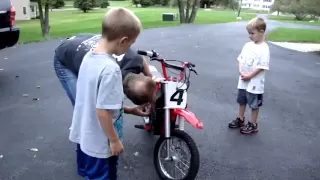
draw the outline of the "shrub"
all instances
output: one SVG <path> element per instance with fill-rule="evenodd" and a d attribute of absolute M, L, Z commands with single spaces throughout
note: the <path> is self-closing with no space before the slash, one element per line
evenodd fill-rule
<path fill-rule="evenodd" d="M 89 11 L 90 10 L 95 7 L 99 7 L 101 5 L 99 4 L 98 4 L 96 0 L 75 0 L 74 3 L 74 7 L 79 9 L 83 11 L 85 13 Z"/>
<path fill-rule="evenodd" d="M 162 6 L 168 6 L 169 5 L 169 1 L 171 0 L 162 0 L 160 1 Z"/>
<path fill-rule="evenodd" d="M 141 7 L 148 7 L 152 5 L 153 5 L 153 4 L 152 0 L 140 0 Z"/>
<path fill-rule="evenodd" d="M 100 7 L 103 8 L 108 8 L 106 7 L 110 6 L 110 4 L 108 0 L 101 0 L 101 2 Z"/>
<path fill-rule="evenodd" d="M 65 6 L 65 4 L 64 0 L 55 0 L 51 2 L 51 7 L 55 9 L 57 9 Z"/>
<path fill-rule="evenodd" d="M 178 1 L 176 0 L 170 0 L 170 3 L 169 3 L 171 7 L 178 7 Z"/>
<path fill-rule="evenodd" d="M 132 0 L 132 4 L 136 6 L 138 6 L 139 3 L 140 5 L 140 0 Z"/>

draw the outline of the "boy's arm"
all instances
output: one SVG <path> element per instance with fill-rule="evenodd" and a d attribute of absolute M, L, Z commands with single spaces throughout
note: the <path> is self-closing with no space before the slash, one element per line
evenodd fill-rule
<path fill-rule="evenodd" d="M 121 74 L 120 70 L 115 70 L 108 72 L 104 72 L 100 80 L 100 82 L 98 88 L 97 95 L 96 112 L 100 123 L 105 133 L 111 142 L 115 142 L 119 140 L 118 134 L 117 133 L 113 125 L 112 118 L 112 110 L 117 110 L 122 108 L 123 97 L 122 80 Z"/>
<path fill-rule="evenodd" d="M 153 75 L 150 70 L 149 67 L 148 62 L 147 64 L 147 59 L 145 57 L 141 56 L 142 57 L 143 67 L 143 73 L 144 75 L 149 77 L 153 77 Z"/>
<path fill-rule="evenodd" d="M 241 51 L 241 52 L 237 58 L 239 71 L 240 75 L 243 75 L 243 70 L 242 65 L 244 60 L 243 53 L 246 45 L 244 45 L 244 46 Z"/>
<path fill-rule="evenodd" d="M 256 67 L 250 75 L 250 78 L 253 78 L 254 77 L 261 72 L 265 70 L 269 70 L 269 68 L 270 54 L 269 49 L 268 49 L 266 50 L 265 50 L 262 54 L 260 58 L 260 60 L 257 65 Z"/>
<path fill-rule="evenodd" d="M 129 114 L 133 114 L 134 109 L 133 111 L 134 107 L 132 106 L 124 106 L 123 110 L 124 108 L 124 113 Z"/>

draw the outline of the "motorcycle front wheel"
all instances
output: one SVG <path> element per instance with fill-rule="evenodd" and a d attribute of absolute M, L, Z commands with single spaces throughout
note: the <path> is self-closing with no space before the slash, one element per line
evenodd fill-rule
<path fill-rule="evenodd" d="M 198 149 L 194 141 L 186 132 L 176 129 L 171 132 L 171 138 L 167 139 L 161 135 L 157 142 L 154 149 L 154 162 L 155 168 L 160 178 L 164 180 L 194 180 L 198 173 L 200 162 L 200 158 Z"/>

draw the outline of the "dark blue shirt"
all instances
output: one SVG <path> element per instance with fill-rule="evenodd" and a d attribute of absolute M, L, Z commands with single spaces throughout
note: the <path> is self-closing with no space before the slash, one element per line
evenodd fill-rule
<path fill-rule="evenodd" d="M 55 52 L 57 59 L 77 76 L 79 72 L 80 66 L 84 57 L 88 51 L 96 46 L 98 42 L 101 38 L 101 35 L 91 34 L 80 34 L 82 35 L 73 36 L 64 40 L 56 49 Z M 137 54 L 137 52 L 130 48 L 126 53 L 121 61 L 117 61 L 122 72 L 123 79 L 129 72 L 137 74 L 143 72 L 143 60 L 141 56 Z"/>

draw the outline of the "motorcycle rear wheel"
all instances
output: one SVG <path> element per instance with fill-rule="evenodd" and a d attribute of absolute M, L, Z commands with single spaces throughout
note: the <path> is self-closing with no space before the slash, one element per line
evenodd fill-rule
<path fill-rule="evenodd" d="M 170 148 L 170 154 L 169 159 L 165 159 L 167 152 L 166 148 L 164 151 L 164 157 L 160 157 L 161 151 L 162 149 L 167 147 L 168 139 L 162 136 L 158 140 L 155 146 L 154 151 L 154 163 L 156 171 L 160 178 L 164 180 L 194 180 L 197 176 L 200 164 L 200 157 L 198 149 L 196 144 L 189 134 L 183 131 L 176 129 L 171 132 L 171 136 L 168 140 L 178 139 L 186 145 L 190 154 L 190 158 L 185 159 L 190 159 L 190 163 L 184 162 L 186 163 L 182 162 L 182 154 L 179 156 L 177 150 L 182 148 L 180 147 L 173 147 L 171 141 Z M 181 177 L 172 177 L 168 171 L 174 168 L 164 169 L 164 164 L 160 161 L 163 160 L 167 163 L 173 163 L 175 169 L 179 169 L 179 170 L 182 175 Z M 185 166 L 189 167 L 187 168 L 186 173 L 182 173 L 180 168 L 177 167 L 179 164 Z"/>

